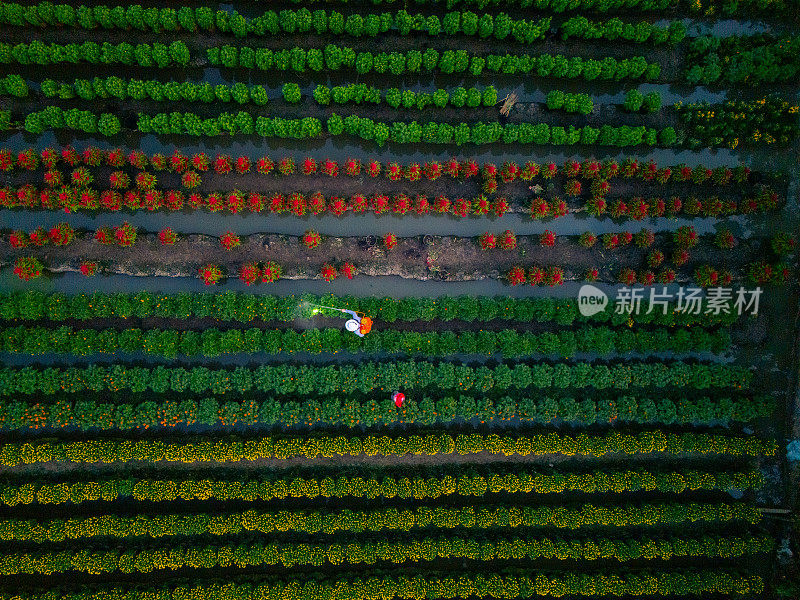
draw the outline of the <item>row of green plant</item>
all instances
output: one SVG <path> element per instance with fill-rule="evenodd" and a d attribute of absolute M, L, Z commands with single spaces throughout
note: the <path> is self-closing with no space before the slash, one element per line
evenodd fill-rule
<path fill-rule="evenodd" d="M 611 41 L 623 40 L 638 43 L 650 43 L 656 45 L 668 44 L 674 46 L 681 42 L 686 36 L 686 26 L 680 21 L 670 21 L 668 26 L 658 26 L 645 21 L 639 21 L 635 23 L 626 23 L 616 17 L 610 19 L 606 21 L 591 21 L 583 16 L 575 16 L 567 20 L 559 26 L 559 31 L 563 40 L 567 40 L 571 37 L 586 39 L 603 39 Z"/>
<path fill-rule="evenodd" d="M 546 424 L 556 421 L 574 422 L 582 425 L 605 424 L 618 422 L 704 425 L 735 422 L 748 422 L 771 415 L 775 407 L 771 397 L 682 398 L 622 396 L 604 396 L 579 400 L 572 397 L 525 397 L 517 399 L 508 396 L 495 399 L 462 395 L 433 398 L 425 396 L 417 400 L 406 400 L 401 413 L 390 403 L 328 396 L 320 400 L 282 400 L 261 396 L 240 401 L 213 398 L 176 400 L 157 399 L 134 403 L 103 402 L 90 398 L 72 402 L 68 397 L 52 404 L 22 400 L 0 403 L 0 429 L 21 430 L 44 428 L 72 428 L 105 430 L 202 425 L 207 426 L 321 426 L 330 425 L 356 427 L 405 423 L 425 425 L 475 419 L 484 423 L 517 419 L 524 423 Z"/>
<path fill-rule="evenodd" d="M 551 323 L 566 326 L 576 323 L 602 322 L 617 326 L 629 323 L 674 326 L 729 326 L 737 320 L 736 314 L 695 314 L 678 310 L 674 302 L 668 303 L 666 311 L 659 309 L 629 314 L 617 312 L 611 304 L 595 314 L 587 317 L 580 314 L 577 300 L 570 298 L 528 298 L 467 296 L 428 298 L 407 298 L 339 296 L 334 295 L 316 296 L 310 294 L 283 296 L 228 291 L 218 294 L 191 292 L 165 294 L 142 291 L 134 293 L 115 293 L 69 294 L 31 290 L 0 293 L 0 319 L 10 321 L 18 319 L 60 321 L 68 319 L 91 320 L 102 318 L 142 318 L 155 317 L 175 319 L 208 318 L 246 323 L 256 320 L 291 322 L 297 318 L 310 319 L 316 314 L 337 316 L 341 313 L 313 307 L 321 305 L 354 310 L 386 323 L 442 320 L 447 321 L 488 322 L 496 319 L 509 321 Z"/>
<path fill-rule="evenodd" d="M 375 37 L 390 30 L 402 36 L 421 33 L 434 37 L 441 35 L 451 36 L 462 35 L 503 40 L 510 37 L 521 43 L 531 43 L 542 38 L 550 27 L 551 18 L 543 18 L 537 22 L 511 18 L 505 13 L 446 12 L 441 19 L 436 15 L 410 14 L 403 9 L 393 13 L 352 13 L 345 16 L 336 11 L 316 10 L 312 13 L 309 9 L 269 11 L 250 19 L 237 12 L 213 11 L 210 7 L 156 8 L 143 8 L 139 5 L 118 6 L 96 5 L 92 7 L 80 6 L 75 9 L 68 5 L 53 6 L 49 1 L 38 5 L 25 7 L 15 3 L 0 4 L 0 22 L 16 26 L 69 26 L 83 29 L 124 30 L 137 29 L 159 33 L 163 31 L 219 31 L 232 34 L 238 38 L 252 36 L 282 36 L 293 33 L 359 37 Z"/>
<path fill-rule="evenodd" d="M 113 136 L 119 134 L 122 130 L 121 124 L 118 117 L 111 113 L 105 113 L 97 114 L 91 111 L 75 108 L 65 109 L 55 106 L 50 106 L 40 111 L 32 111 L 26 115 L 23 126 L 26 132 L 37 134 L 54 129 L 67 129 L 90 134 L 97 133 L 104 136 Z"/>
<path fill-rule="evenodd" d="M 438 72 L 448 74 L 469 72 L 474 77 L 480 76 L 485 69 L 494 74 L 515 75 L 529 74 L 560 79 L 609 80 L 657 80 L 661 73 L 661 67 L 656 63 L 648 63 L 644 57 L 639 56 L 617 60 L 612 57 L 605 57 L 600 60 L 545 54 L 513 54 L 480 56 L 463 50 L 447 50 L 440 52 L 433 48 L 388 53 L 364 51 L 357 52 L 352 48 L 329 44 L 323 49 L 306 49 L 298 47 L 274 51 L 267 48 L 238 47 L 227 45 L 207 49 L 207 57 L 209 65 L 230 68 L 287 71 L 298 73 L 349 70 L 362 75 L 372 72 L 399 76 L 405 73 Z"/>
<path fill-rule="evenodd" d="M 510 493 L 543 494 L 569 492 L 593 493 L 653 491 L 679 494 L 685 491 L 716 491 L 761 489 L 764 484 L 763 474 L 758 468 L 748 471 L 696 471 L 599 470 L 583 473 L 529 471 L 516 467 L 514 473 L 504 473 L 491 469 L 483 474 L 399 477 L 382 474 L 347 477 L 303 477 L 267 479 L 233 480 L 196 479 L 192 480 L 117 479 L 71 483 L 30 482 L 18 485 L 0 484 L 0 502 L 6 506 L 95 502 L 112 502 L 119 499 L 160 502 L 179 500 L 237 500 L 249 502 L 291 498 L 370 498 L 435 499 L 454 495 L 482 497 L 487 493 Z"/>
<path fill-rule="evenodd" d="M 645 354 L 662 352 L 683 353 L 698 351 L 722 352 L 730 346 L 730 335 L 727 330 L 708 331 L 698 328 L 682 329 L 676 332 L 667 329 L 647 330 L 614 329 L 597 327 L 543 333 L 521 332 L 511 329 L 496 331 L 441 331 L 423 332 L 377 329 L 361 339 L 340 328 L 295 330 L 291 329 L 260 329 L 256 328 L 221 330 L 214 328 L 191 331 L 129 328 L 120 330 L 113 328 L 91 329 L 62 326 L 56 328 L 20 326 L 0 328 L 0 352 L 33 355 L 54 353 L 81 356 L 114 353 L 140 353 L 170 358 L 181 357 L 215 357 L 228 354 L 254 354 L 333 353 L 344 351 L 366 354 L 401 354 L 433 357 L 457 354 L 501 355 L 506 358 L 513 358 L 543 355 L 569 358 L 578 353 L 594 353 L 600 356 L 632 352 Z"/>
<path fill-rule="evenodd" d="M 559 90 L 553 90 L 547 93 L 546 102 L 547 108 L 551 110 L 563 110 L 568 113 L 578 113 L 586 116 L 592 112 L 594 107 L 593 102 L 588 94 L 580 93 L 566 93 Z"/>
<path fill-rule="evenodd" d="M 11 95 L 19 98 L 23 98 L 27 96 L 30 90 L 26 81 L 19 74 L 9 74 L 4 77 L 0 78 L 0 95 Z"/>
<path fill-rule="evenodd" d="M 467 391 L 561 388 L 628 389 L 632 387 L 703 389 L 719 388 L 748 389 L 754 372 L 747 368 L 726 364 L 691 362 L 668 362 L 646 363 L 633 360 L 606 364 L 582 362 L 549 364 L 540 363 L 473 367 L 461 364 L 409 360 L 386 362 L 361 361 L 356 365 L 343 364 L 327 365 L 264 365 L 231 369 L 197 366 L 189 368 L 160 366 L 149 368 L 121 364 L 58 368 L 8 367 L 0 369 L 0 395 L 41 394 L 51 394 L 111 391 L 193 393 L 197 394 L 258 391 L 263 393 L 296 394 L 368 393 L 378 389 L 430 389 Z"/>
<path fill-rule="evenodd" d="M 57 593 L 64 600 L 91 600 L 98 597 L 113 597 L 119 600 L 145 600 L 157 595 L 164 600 L 178 600 L 189 597 L 199 600 L 244 600 L 248 598 L 312 598 L 316 600 L 381 600 L 387 597 L 420 600 L 431 598 L 458 598 L 464 600 L 476 597 L 485 598 L 510 599 L 539 597 L 586 596 L 635 597 L 735 594 L 760 594 L 764 588 L 763 577 L 717 567 L 709 570 L 692 570 L 688 569 L 624 572 L 608 576 L 608 571 L 573 573 L 536 572 L 526 568 L 525 572 L 494 571 L 491 575 L 473 574 L 456 575 L 409 571 L 397 576 L 383 575 L 346 576 L 328 579 L 308 574 L 272 583 L 203 583 L 166 588 L 162 584 L 155 588 L 107 585 L 101 588 L 94 585 Z M 49 600 L 54 592 L 18 592 L 0 594 L 0 600 Z"/>
<path fill-rule="evenodd" d="M 161 570 L 196 569 L 280 565 L 285 568 L 306 566 L 375 564 L 378 560 L 395 564 L 427 562 L 443 559 L 468 559 L 483 563 L 506 559 L 546 559 L 588 561 L 607 559 L 625 562 L 641 559 L 666 561 L 676 557 L 729 559 L 771 552 L 776 544 L 772 536 L 747 536 L 707 535 L 702 537 L 661 537 L 619 538 L 597 537 L 576 540 L 546 537 L 424 537 L 406 540 L 357 541 L 346 544 L 260 543 L 216 545 L 199 544 L 171 545 L 167 548 L 94 550 L 85 548 L 45 552 L 31 552 L 0 555 L 0 573 L 5 576 L 23 574 L 53 574 L 75 572 L 97 575 L 107 573 L 149 573 Z"/>
<path fill-rule="evenodd" d="M 228 103 L 266 105 L 269 99 L 266 88 L 260 85 L 249 85 L 242 83 L 213 85 L 207 82 L 200 83 L 186 82 L 131 79 L 124 79 L 117 76 L 95 77 L 91 79 L 75 79 L 73 83 L 57 82 L 51 79 L 46 79 L 41 82 L 41 92 L 47 98 L 59 98 L 66 100 L 77 97 L 87 101 L 112 98 L 123 100 L 131 99 L 139 101 L 148 99 L 159 102 L 166 101 L 181 102 Z"/>
<path fill-rule="evenodd" d="M 415 109 L 422 110 L 429 106 L 444 108 L 449 105 L 455 108 L 476 108 L 481 106 L 488 107 L 494 106 L 498 101 L 496 89 L 491 84 L 482 89 L 457 87 L 451 91 L 440 88 L 431 93 L 425 92 L 415 92 L 410 89 L 389 88 L 385 90 L 361 83 L 333 87 L 320 84 L 314 89 L 313 98 L 319 104 L 325 106 L 332 104 L 363 103 L 379 104 L 384 102 L 393 108 Z M 285 84 L 283 90 L 285 99 L 290 102 L 300 102 L 300 91 L 296 84 Z M 287 85 L 291 90 L 291 96 L 287 99 Z"/>
<path fill-rule="evenodd" d="M 356 533 L 390 531 L 409 531 L 421 529 L 514 529 L 522 527 L 553 527 L 574 530 L 597 526 L 632 527 L 694 523 L 759 523 L 762 514 L 754 506 L 741 502 L 718 503 L 692 503 L 657 502 L 637 504 L 587 504 L 548 506 L 500 506 L 486 505 L 461 507 L 429 506 L 415 506 L 411 508 L 378 508 L 355 511 L 349 509 L 333 510 L 258 511 L 254 510 L 232 513 L 137 514 L 132 516 L 109 514 L 40 521 L 25 519 L 0 519 L 0 540 L 46 543 L 97 538 L 128 539 L 136 537 L 158 538 L 176 536 L 227 535 L 250 531 L 268 534 L 279 532 L 294 532 L 308 534 Z"/>
<path fill-rule="evenodd" d="M 783 82 L 795 80 L 800 72 L 800 36 L 787 36 L 775 37 L 764 34 L 745 36 L 701 36 L 693 39 L 687 51 L 687 65 L 686 80 L 692 84 L 706 84 L 719 82 L 759 86 L 765 83 Z"/>
<path fill-rule="evenodd" d="M 459 454 L 463 456 L 483 453 L 510 456 L 540 456 L 554 454 L 597 457 L 620 453 L 626 455 L 657 453 L 676 455 L 688 452 L 709 456 L 773 456 L 776 451 L 776 440 L 764 440 L 751 436 L 733 436 L 694 433 L 678 434 L 654 430 L 633 434 L 588 434 L 566 435 L 557 433 L 508 436 L 471 434 L 467 435 L 431 434 L 392 438 L 371 436 L 353 437 L 321 435 L 317 437 L 297 438 L 265 436 L 257 440 L 240 440 L 229 438 L 191 443 L 166 442 L 149 440 L 121 440 L 99 439 L 71 442 L 56 441 L 10 442 L 0 447 L 0 464 L 9 467 L 44 463 L 52 461 L 74 463 L 102 463 L 111 464 L 130 461 L 195 463 L 203 461 L 219 462 L 266 459 L 286 460 L 300 456 L 312 460 L 320 457 L 391 456 L 419 455 L 426 456 Z"/>
<path fill-rule="evenodd" d="M 133 45 L 127 42 L 116 44 L 105 42 L 101 44 L 91 41 L 86 41 L 81 44 L 73 43 L 64 45 L 54 43 L 46 44 L 37 39 L 29 43 L 20 43 L 16 44 L 0 43 L 0 64 L 17 64 L 26 65 L 30 64 L 42 66 L 63 64 L 67 63 L 76 64 L 84 62 L 91 64 L 119 64 L 129 66 L 154 67 L 165 68 L 173 66 L 186 66 L 190 59 L 189 50 L 182 41 L 175 41 L 167 45 L 158 43 L 150 44 L 144 43 Z"/>

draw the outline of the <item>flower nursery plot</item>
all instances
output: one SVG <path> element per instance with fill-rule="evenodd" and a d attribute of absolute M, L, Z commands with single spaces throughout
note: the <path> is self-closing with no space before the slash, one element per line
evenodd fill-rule
<path fill-rule="evenodd" d="M 798 322 L 797 264 L 800 43 L 798 0 L 353 0 L 205 3 L 26 2 L 0 2 L 0 535 L 0 600 L 402 600 L 565 598 L 767 599 L 800 597 Z"/>

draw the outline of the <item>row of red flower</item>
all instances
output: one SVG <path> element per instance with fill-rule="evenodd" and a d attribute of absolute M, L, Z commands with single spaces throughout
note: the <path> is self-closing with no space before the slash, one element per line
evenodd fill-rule
<path fill-rule="evenodd" d="M 528 181 L 537 176 L 551 178 L 557 175 L 595 179 L 610 179 L 618 176 L 657 181 L 661 183 L 690 181 L 700 183 L 710 180 L 719 185 L 747 182 L 751 173 L 748 167 L 717 167 L 713 169 L 701 165 L 693 168 L 684 164 L 659 167 L 653 159 L 643 163 L 632 157 L 620 162 L 613 159 L 602 161 L 587 159 L 582 162 L 570 159 L 559 166 L 552 162 L 541 165 L 528 160 L 522 167 L 511 160 L 499 166 L 490 162 L 481 164 L 471 159 L 460 161 L 454 157 L 443 162 L 435 161 L 402 165 L 396 162 L 385 164 L 372 158 L 364 162 L 356 158 L 349 158 L 341 166 L 341 171 L 350 176 L 359 176 L 363 173 L 374 178 L 384 172 L 388 178 L 396 180 L 404 178 L 413 181 L 423 178 L 435 180 L 442 176 L 468 178 L 479 175 L 487 179 L 496 177 L 507 183 L 519 178 Z M 118 169 L 128 165 L 141 170 L 149 169 L 182 173 L 189 171 L 204 172 L 211 170 L 219 174 L 237 173 L 244 174 L 254 170 L 264 175 L 275 172 L 284 175 L 299 173 L 308 175 L 322 173 L 335 178 L 341 172 L 339 163 L 331 159 L 320 160 L 308 157 L 298 165 L 292 157 L 285 157 L 275 161 L 267 156 L 252 160 L 246 156 L 218 155 L 212 159 L 204 153 L 186 155 L 176 149 L 171 155 L 156 154 L 149 156 L 138 150 L 126 154 L 122 149 L 104 150 L 90 146 L 80 153 L 68 145 L 60 151 L 49 147 L 38 153 L 31 148 L 15 153 L 7 149 L 0 150 L 0 170 L 9 171 L 16 167 L 28 170 L 37 169 L 40 165 L 51 170 L 60 162 L 72 167 L 82 164 L 89 166 L 107 165 Z"/>
<path fill-rule="evenodd" d="M 389 213 L 401 215 L 451 214 L 458 217 L 477 216 L 501 216 L 507 212 L 519 212 L 505 196 L 491 199 L 483 195 L 471 200 L 463 197 L 452 200 L 442 195 L 430 199 L 421 193 L 414 198 L 402 193 L 392 196 L 376 193 L 369 196 L 357 193 L 348 198 L 333 196 L 327 198 L 321 193 L 262 194 L 235 190 L 225 193 L 187 193 L 177 190 L 118 191 L 110 190 L 98 191 L 92 188 L 38 189 L 30 184 L 17 188 L 0 188 L 0 208 L 16 208 L 75 211 L 166 210 L 202 209 L 212 212 L 227 211 L 234 214 L 246 211 L 256 213 L 267 211 L 274 214 L 289 213 L 297 216 L 330 214 L 341 216 L 350 211 L 355 214 L 373 212 L 378 215 Z M 702 199 L 694 197 L 684 199 L 675 196 L 668 199 L 638 197 L 609 199 L 595 195 L 584 203 L 584 210 L 592 216 L 608 215 L 616 219 L 640 220 L 653 217 L 696 216 L 714 217 L 764 212 L 776 209 L 781 204 L 778 194 L 769 187 L 760 187 L 755 194 L 740 201 L 714 196 Z M 558 218 L 571 211 L 563 199 L 555 197 L 548 201 L 541 197 L 535 197 L 527 209 L 533 219 Z"/>

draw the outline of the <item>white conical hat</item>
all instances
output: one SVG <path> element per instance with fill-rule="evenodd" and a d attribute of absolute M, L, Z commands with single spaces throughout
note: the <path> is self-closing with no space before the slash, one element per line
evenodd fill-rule
<path fill-rule="evenodd" d="M 345 326 L 346 330 L 352 332 L 359 330 L 360 326 L 359 322 L 354 319 L 350 319 L 346 321 Z"/>

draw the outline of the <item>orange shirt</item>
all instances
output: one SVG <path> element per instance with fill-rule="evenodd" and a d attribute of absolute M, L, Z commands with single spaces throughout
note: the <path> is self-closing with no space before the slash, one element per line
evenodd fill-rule
<path fill-rule="evenodd" d="M 365 334 L 371 332 L 372 322 L 371 318 L 367 317 L 363 317 L 360 322 L 360 327 L 359 329 L 360 333 Z"/>

